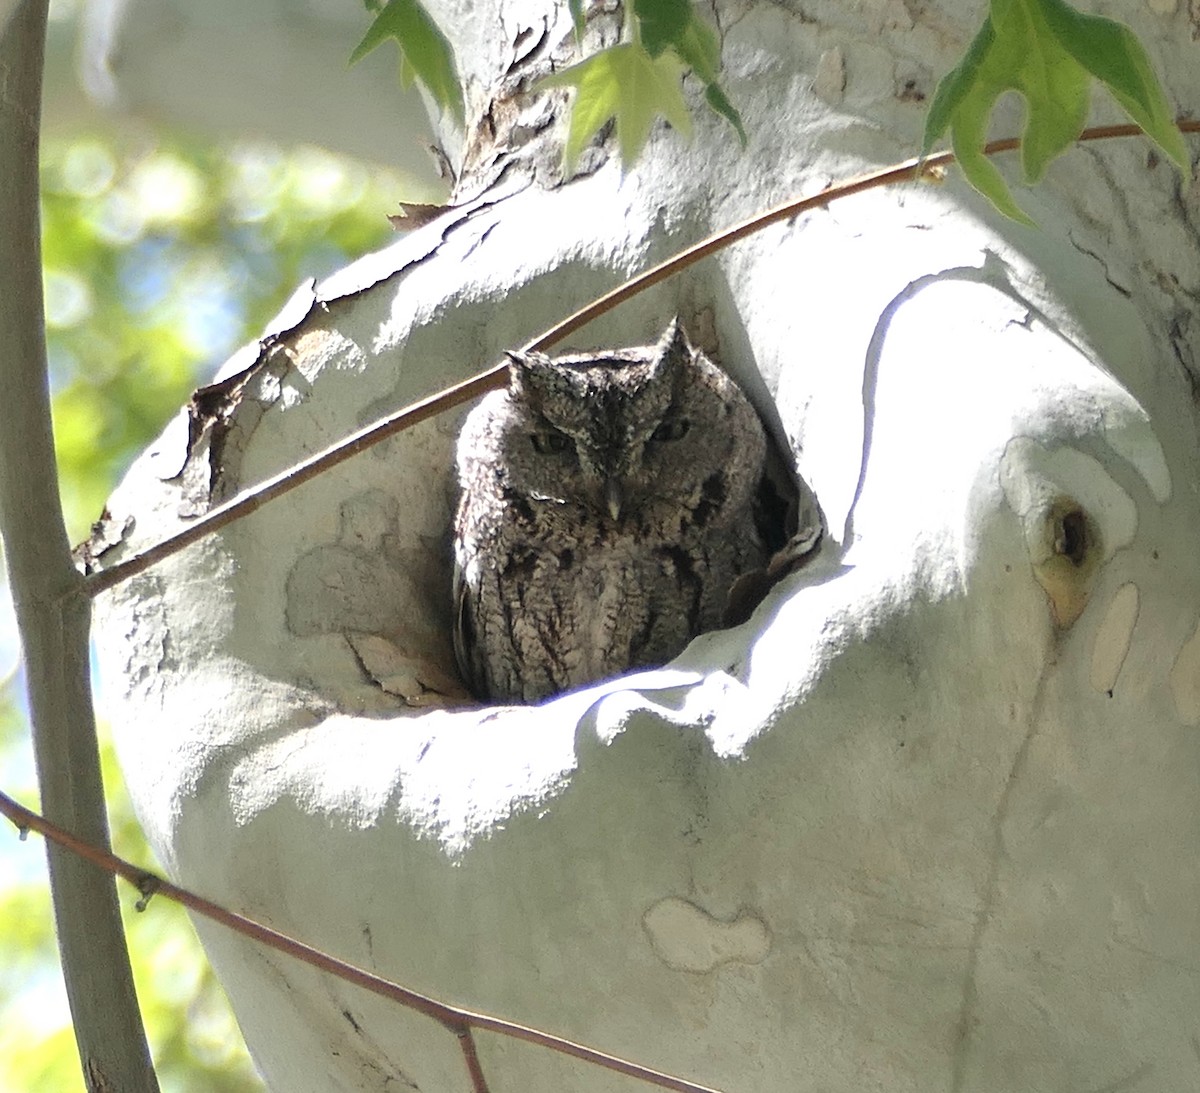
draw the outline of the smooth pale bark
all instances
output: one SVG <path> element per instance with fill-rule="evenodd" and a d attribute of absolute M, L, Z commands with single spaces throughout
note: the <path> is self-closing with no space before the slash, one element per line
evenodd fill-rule
<path fill-rule="evenodd" d="M 1041 229 L 1005 223 L 957 181 L 862 196 L 766 232 L 606 315 L 573 339 L 581 348 L 647 341 L 677 312 L 748 390 L 821 503 L 830 530 L 819 559 L 776 589 L 746 626 L 700 638 L 672 664 L 527 709 L 421 708 L 448 684 L 450 457 L 458 414 L 396 438 L 104 596 L 100 633 L 131 790 L 157 852 L 183 884 L 411 987 L 565 1035 L 729 1091 L 864 1090 L 1183 1089 L 1194 1083 L 1200 876 L 1189 864 L 1200 829 L 1200 579 L 1193 310 L 1200 287 L 1195 191 L 1137 141 L 1070 152 L 1037 191 L 1019 194 Z M 769 3 L 720 8 L 729 86 L 751 138 L 743 154 L 716 120 L 701 117 L 693 144 L 662 128 L 632 171 L 607 161 L 592 175 L 548 189 L 560 129 L 520 102 L 507 172 L 466 206 L 294 299 L 273 337 L 233 360 L 189 451 L 181 417 L 133 470 L 111 503 L 122 558 L 178 527 L 182 515 L 259 480 L 372 418 L 484 366 L 630 273 L 757 209 L 911 153 L 919 141 L 923 101 L 978 27 L 979 10 L 812 1 L 801 15 Z M 263 1073 L 277 1090 L 465 1089 L 457 1043 L 444 1029 L 204 926 L 201 930 Z M 476 104 L 546 27 L 541 7 L 506 4 L 497 29 L 462 6 L 439 6 Z M 628 1083 L 578 1063 L 485 1034 L 479 1050 L 493 1090 L 617 1090 Z M 1200 101 L 1200 72 L 1186 14 L 1116 5 L 1148 43 L 1179 107 Z M 547 41 L 569 35 L 562 12 Z"/>
<path fill-rule="evenodd" d="M 0 524 L 22 642 L 42 809 L 45 817 L 95 845 L 108 846 L 108 831 L 90 691 L 88 646 L 90 607 L 71 557 L 58 496 L 45 359 L 39 229 L 38 132 L 46 4 L 35 0 L 22 0 L 0 23 L 0 217 L 0 387 L 4 392 L 4 420 L 0 435 Z M 48 855 L 55 919 L 64 975 L 85 1080 L 90 1090 L 157 1091 L 138 1011 L 113 878 L 51 844 Z"/>

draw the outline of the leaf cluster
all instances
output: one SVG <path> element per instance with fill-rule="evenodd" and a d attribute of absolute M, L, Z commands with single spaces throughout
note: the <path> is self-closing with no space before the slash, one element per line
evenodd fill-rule
<path fill-rule="evenodd" d="M 747 139 L 741 117 L 720 84 L 720 44 L 715 32 L 698 14 L 692 0 L 626 0 L 626 40 L 602 50 L 541 82 L 542 87 L 569 87 L 576 92 L 563 159 L 570 174 L 584 146 L 608 123 L 614 120 L 622 163 L 628 168 L 643 148 L 655 119 L 663 116 L 681 135 L 691 136 L 691 117 L 680 85 L 689 70 L 703 86 L 706 105 L 729 122 L 744 147 Z M 449 112 L 461 128 L 464 123 L 463 98 L 450 45 L 419 0 L 363 0 L 375 17 L 362 41 L 350 55 L 353 63 L 390 38 L 396 41 L 400 52 L 400 80 L 405 87 L 417 80 L 443 110 Z M 567 0 L 578 40 L 582 44 L 586 19 L 583 0 Z"/>
<path fill-rule="evenodd" d="M 998 98 L 1008 90 L 1019 92 L 1027 103 L 1027 118 L 1020 148 L 1024 179 L 1031 184 L 1041 180 L 1050 162 L 1078 138 L 1087 118 L 1092 78 L 1101 82 L 1130 116 L 1183 171 L 1188 168 L 1189 156 L 1165 95 L 1144 48 L 1129 28 L 1114 20 L 1078 12 L 1062 0 L 991 0 L 989 14 L 959 64 L 940 81 L 926 119 L 923 154 L 949 129 L 954 153 L 968 180 L 1006 215 L 1026 223 L 1031 223 L 1012 196 L 1000 172 L 984 153 L 989 118 Z"/>
<path fill-rule="evenodd" d="M 1144 48 L 1130 29 L 1115 20 L 1079 12 L 1063 0 L 990 0 L 989 14 L 958 65 L 940 81 L 926 119 L 922 156 L 949 130 L 955 155 L 969 182 L 1009 217 L 1030 224 L 1000 173 L 984 152 L 989 119 L 998 98 L 1009 90 L 1020 93 L 1028 104 L 1021 150 L 1025 182 L 1039 182 L 1051 161 L 1077 139 L 1086 121 L 1092 79 L 1102 82 L 1130 117 L 1184 171 L 1188 167 L 1188 153 Z M 623 40 L 542 81 L 541 86 L 571 88 L 575 94 L 564 150 L 566 172 L 572 172 L 584 147 L 606 125 L 614 121 L 621 160 L 627 169 L 645 145 L 654 121 L 661 117 L 685 137 L 691 134 L 691 117 L 680 87 L 687 70 L 702 83 L 707 106 L 730 122 L 744 147 L 748 139 L 740 116 L 720 84 L 720 45 L 716 33 L 698 14 L 692 0 L 625 0 L 626 30 Z M 438 102 L 462 123 L 462 102 L 451 49 L 418 0 L 364 0 L 377 17 L 351 59 L 357 59 L 390 36 L 400 44 L 402 79 L 419 79 Z M 578 40 L 582 43 L 586 23 L 585 0 L 567 0 Z"/>

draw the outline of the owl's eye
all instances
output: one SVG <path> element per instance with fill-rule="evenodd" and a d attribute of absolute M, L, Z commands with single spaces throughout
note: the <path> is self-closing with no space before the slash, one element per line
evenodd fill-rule
<path fill-rule="evenodd" d="M 690 423 L 688 419 L 680 417 L 668 419 L 659 424 L 651 435 L 651 440 L 655 442 L 667 442 L 679 440 L 687 434 L 690 428 Z"/>
<path fill-rule="evenodd" d="M 531 441 L 535 450 L 541 454 L 561 454 L 569 449 L 571 441 L 562 433 L 555 430 L 531 434 Z"/>

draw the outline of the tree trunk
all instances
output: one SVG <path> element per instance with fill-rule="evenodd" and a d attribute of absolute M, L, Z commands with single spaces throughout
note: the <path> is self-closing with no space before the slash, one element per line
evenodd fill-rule
<path fill-rule="evenodd" d="M 1187 1088 L 1194 1084 L 1200 876 L 1188 863 L 1200 829 L 1200 686 L 1195 305 L 1200 288 L 1196 193 L 1139 138 L 1072 150 L 1023 201 L 1039 229 L 1006 223 L 958 181 L 871 192 L 766 231 L 609 312 L 573 338 L 580 348 L 648 342 L 676 312 L 745 388 L 819 500 L 829 527 L 819 558 L 776 588 L 746 625 L 699 638 L 674 663 L 529 708 L 439 707 L 455 690 L 449 649 L 451 456 L 460 411 L 400 435 L 104 595 L 99 634 L 128 781 L 154 847 L 179 882 L 347 960 L 441 998 L 569 1037 L 730 1092 L 796 1089 L 1022 1093 L 1028 1089 Z M 239 356 L 134 468 L 110 504 L 115 528 L 136 521 L 100 564 L 128 557 L 223 500 L 378 416 L 487 365 L 630 274 L 754 211 L 915 152 L 928 97 L 978 28 L 982 6 L 817 0 L 802 7 L 751 2 L 717 9 L 729 90 L 750 135 L 744 153 L 719 120 L 700 114 L 691 144 L 661 125 L 636 167 L 623 174 L 610 141 L 565 185 L 557 175 L 564 100 L 520 91 L 567 48 L 567 15 L 509 3 L 492 20 L 446 3 L 433 14 L 452 33 L 475 114 L 455 210 L 294 299 L 271 334 Z M 467 1088 L 456 1039 L 436 1023 L 202 924 L 203 937 L 269 1085 L 285 1091 Z M 483 1033 L 479 1055 L 494 1090 L 625 1089 L 590 1065 Z M 1147 44 L 1180 110 L 1200 102 L 1200 73 L 1186 13 L 1112 3 Z M 612 38 L 616 18 L 596 16 L 590 35 Z"/>

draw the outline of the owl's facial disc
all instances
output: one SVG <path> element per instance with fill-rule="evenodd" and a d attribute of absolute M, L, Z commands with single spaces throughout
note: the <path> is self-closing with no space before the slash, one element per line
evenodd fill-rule
<path fill-rule="evenodd" d="M 537 499 L 559 503 L 579 502 L 599 515 L 605 513 L 614 521 L 619 521 L 627 506 L 628 494 L 626 482 L 629 468 L 619 465 L 612 452 L 598 447 L 586 436 L 575 438 L 547 424 L 546 428 L 529 432 L 530 445 L 543 472 L 538 477 L 558 485 L 553 495 L 540 491 L 532 493 Z"/>
<path fill-rule="evenodd" d="M 691 476 L 683 470 L 705 461 L 704 445 L 693 426 L 700 409 L 687 396 L 692 352 L 676 333 L 675 339 L 649 353 L 635 350 L 599 359 L 594 356 L 553 360 L 537 354 L 511 356 L 509 400 L 513 410 L 510 456 L 504 460 L 512 488 L 536 500 L 583 508 L 603 522 L 627 526 L 643 522 L 648 506 L 679 503 L 682 493 L 691 492 Z"/>

